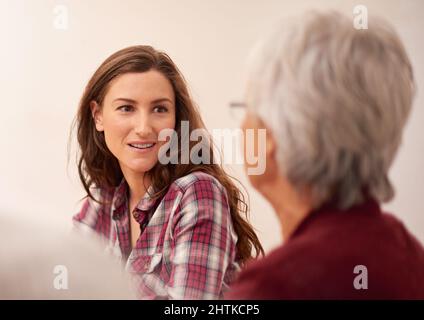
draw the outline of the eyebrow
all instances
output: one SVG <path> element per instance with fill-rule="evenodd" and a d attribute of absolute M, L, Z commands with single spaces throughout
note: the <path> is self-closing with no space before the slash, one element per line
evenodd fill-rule
<path fill-rule="evenodd" d="M 132 99 L 126 98 L 116 98 L 118 99 L 114 99 L 113 102 L 118 101 L 123 101 L 135 104 L 138 102 Z M 172 101 L 168 98 L 160 98 L 156 99 L 151 102 L 152 104 L 162 102 L 167 102 L 165 101 L 172 103 Z"/>

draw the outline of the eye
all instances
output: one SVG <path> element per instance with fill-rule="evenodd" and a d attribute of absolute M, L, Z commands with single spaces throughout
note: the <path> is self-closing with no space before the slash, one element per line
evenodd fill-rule
<path fill-rule="evenodd" d="M 130 112 L 134 109 L 133 106 L 129 105 L 124 105 L 120 106 L 116 109 L 121 111 L 124 112 Z"/>
<path fill-rule="evenodd" d="M 164 106 L 159 105 L 159 106 L 154 107 L 153 111 L 156 113 L 163 113 L 168 112 L 168 108 Z"/>

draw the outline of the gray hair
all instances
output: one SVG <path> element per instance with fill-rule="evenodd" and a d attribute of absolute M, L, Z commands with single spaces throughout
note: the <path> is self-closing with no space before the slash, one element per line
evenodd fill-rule
<path fill-rule="evenodd" d="M 277 159 L 281 172 L 299 191 L 310 190 L 313 206 L 317 207 L 330 200 L 335 202 L 339 208 L 347 208 L 364 201 L 367 196 L 382 202 L 390 200 L 395 194 L 388 177 L 388 171 L 401 141 L 402 131 L 410 112 L 415 88 L 411 64 L 400 39 L 390 26 L 375 17 L 369 20 L 369 29 L 356 30 L 351 19 L 337 12 L 322 13 L 310 12 L 284 24 L 257 46 L 251 58 L 248 80 L 247 100 L 249 111 L 258 115 L 272 132 L 277 142 Z"/>

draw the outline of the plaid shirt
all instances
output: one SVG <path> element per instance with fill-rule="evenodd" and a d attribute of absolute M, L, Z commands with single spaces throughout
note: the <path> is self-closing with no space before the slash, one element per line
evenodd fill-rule
<path fill-rule="evenodd" d="M 126 263 L 126 270 L 135 276 L 139 297 L 143 299 L 220 299 L 240 268 L 236 260 L 236 245 L 237 237 L 233 228 L 226 192 L 224 188 L 214 177 L 202 172 L 196 172 L 183 177 L 172 183 L 164 197 L 155 201 L 147 195 L 153 191 L 151 187 L 133 211 L 134 217 L 141 227 L 141 233 L 134 248 L 132 248 L 130 233 L 129 207 L 127 198 L 128 186 L 124 179 L 118 187 L 111 191 L 94 189 L 93 197 L 107 204 L 101 205 L 87 197 L 81 210 L 73 219 L 77 227 L 93 230 L 105 240 L 106 247 Z"/>

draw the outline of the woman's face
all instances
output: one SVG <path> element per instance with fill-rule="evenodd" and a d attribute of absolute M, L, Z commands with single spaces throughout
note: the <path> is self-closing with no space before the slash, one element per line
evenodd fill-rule
<path fill-rule="evenodd" d="M 118 77 L 111 82 L 101 107 L 95 102 L 91 102 L 91 109 L 96 125 L 96 130 L 104 132 L 107 147 L 118 160 L 124 176 L 131 175 L 143 175 L 154 167 L 158 160 L 158 151 L 165 141 L 158 141 L 159 132 L 163 129 L 174 129 L 176 120 L 175 99 L 174 91 L 171 83 L 164 75 L 154 69 L 143 73 L 127 73 Z"/>

